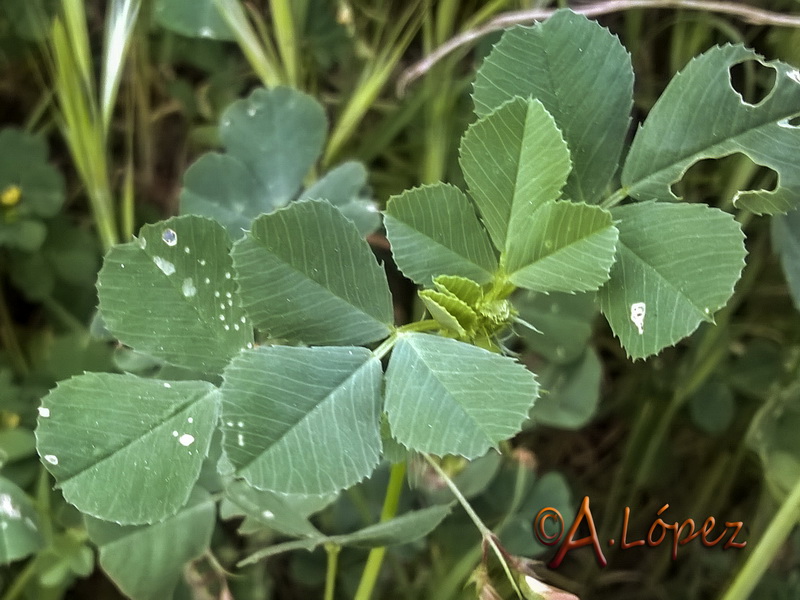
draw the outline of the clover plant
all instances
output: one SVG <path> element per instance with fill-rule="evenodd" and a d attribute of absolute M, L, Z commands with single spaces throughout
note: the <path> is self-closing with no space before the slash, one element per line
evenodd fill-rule
<path fill-rule="evenodd" d="M 182 564 L 207 549 L 215 520 L 214 503 L 223 498 L 224 515 L 242 514 L 296 541 L 263 550 L 253 560 L 282 550 L 326 544 L 376 546 L 407 542 L 431 532 L 447 514 L 448 506 L 417 510 L 348 535 L 326 536 L 308 519 L 341 491 L 371 476 L 383 457 L 398 463 L 417 453 L 477 459 L 516 435 L 528 417 L 536 419 L 537 375 L 510 356 L 503 342 L 510 331 L 536 340 L 538 293 L 596 295 L 603 315 L 631 359 L 645 359 L 682 340 L 727 304 L 745 263 L 744 234 L 732 215 L 707 205 L 682 202 L 670 188 L 696 161 L 741 152 L 778 173 L 776 189 L 740 192 L 735 205 L 758 214 L 780 214 L 797 206 L 800 190 L 796 161 L 800 147 L 800 71 L 779 62 L 762 63 L 776 72 L 774 89 L 757 105 L 746 104 L 730 84 L 730 67 L 762 58 L 738 44 L 716 47 L 691 61 L 671 82 L 627 147 L 634 77 L 628 53 L 611 33 L 585 18 L 563 10 L 542 24 L 508 30 L 478 71 L 474 86 L 475 120 L 460 140 L 460 162 L 467 190 L 443 182 L 419 187 L 390 198 L 382 216 L 397 267 L 416 284 L 427 316 L 407 324 L 396 324 L 386 274 L 362 236 L 376 226 L 369 200 L 361 196 L 365 172 L 353 163 L 340 167 L 299 193 L 319 154 L 325 127 L 323 109 L 307 96 L 288 89 L 258 90 L 226 111 L 220 129 L 226 153 L 203 156 L 186 174 L 181 210 L 186 214 L 143 227 L 136 238 L 109 250 L 97 283 L 100 313 L 114 338 L 159 363 L 156 373 L 87 373 L 62 382 L 42 402 L 36 435 L 38 452 L 66 499 L 86 516 L 103 568 L 133 598 L 166 598 L 174 590 Z"/>

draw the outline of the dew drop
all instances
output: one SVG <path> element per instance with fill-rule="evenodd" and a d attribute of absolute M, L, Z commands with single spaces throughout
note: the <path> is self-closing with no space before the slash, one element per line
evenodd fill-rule
<path fill-rule="evenodd" d="M 225 321 L 225 316 L 222 314 L 220 314 L 219 317 L 220 321 Z"/>
<path fill-rule="evenodd" d="M 190 434 L 183 434 L 179 439 L 180 444 L 187 447 L 192 444 L 195 440 L 194 436 Z"/>
<path fill-rule="evenodd" d="M 184 296 L 188 298 L 196 295 L 197 290 L 193 283 L 192 278 L 186 278 L 183 282 L 182 288 L 182 292 Z"/>
<path fill-rule="evenodd" d="M 177 438 L 179 434 L 177 430 L 174 430 L 172 433 L 173 437 L 176 437 Z"/>
<path fill-rule="evenodd" d="M 189 254 L 191 251 L 189 247 L 187 246 L 185 247 L 184 248 L 184 252 L 187 254 Z"/>
<path fill-rule="evenodd" d="M 187 420 L 187 422 L 191 424 L 194 420 L 193 421 L 193 417 L 188 417 Z"/>
<path fill-rule="evenodd" d="M 230 326 L 226 324 L 225 326 L 224 324 L 224 329 L 225 331 L 229 331 L 230 330 Z"/>
<path fill-rule="evenodd" d="M 227 302 L 228 306 L 231 307 L 233 306 L 233 304 L 232 300 L 229 299 Z"/>
<path fill-rule="evenodd" d="M 246 319 L 244 316 L 240 318 L 241 323 L 245 324 L 246 323 Z"/>
<path fill-rule="evenodd" d="M 50 409 L 45 407 L 38 407 L 38 413 L 40 417 L 45 418 L 49 418 L 50 416 Z"/>
<path fill-rule="evenodd" d="M 205 284 L 210 284 L 210 278 L 206 277 L 204 280 Z"/>
<path fill-rule="evenodd" d="M 252 349 L 253 348 L 253 344 L 249 342 L 246 345 L 246 346 L 248 349 Z"/>
<path fill-rule="evenodd" d="M 238 330 L 239 332 L 240 328 L 239 324 L 234 324 L 234 328 L 237 332 Z"/>
<path fill-rule="evenodd" d="M 237 441 L 239 446 L 242 447 L 244 446 L 244 440 L 242 432 L 237 435 Z"/>
<path fill-rule="evenodd" d="M 167 228 L 162 233 L 162 241 L 169 246 L 175 246 L 177 243 L 177 233 L 173 229 Z"/>
<path fill-rule="evenodd" d="M 232 296 L 231 292 L 228 292 L 224 295 L 226 295 L 226 298 L 231 299 L 232 297 Z"/>
<path fill-rule="evenodd" d="M 213 35 L 213 31 L 210 27 L 206 26 L 203 26 L 199 31 L 199 33 L 200 37 L 207 38 L 211 38 Z"/>
<path fill-rule="evenodd" d="M 205 266 L 206 264 L 206 260 L 204 259 L 200 259 L 199 262 L 200 266 Z"/>
<path fill-rule="evenodd" d="M 164 382 L 162 386 L 168 389 L 171 388 L 171 384 L 166 382 Z"/>
<path fill-rule="evenodd" d="M 274 514 L 273 512 L 268 510 L 264 510 L 262 513 L 262 516 L 267 519 L 273 519 L 275 515 Z"/>
<path fill-rule="evenodd" d="M 153 261 L 156 265 L 165 275 L 170 276 L 175 272 L 175 268 L 174 264 L 158 256 L 153 257 Z"/>
<path fill-rule="evenodd" d="M 144 237 L 140 237 L 135 239 L 139 247 L 144 250 L 146 248 L 147 242 L 145 238 Z"/>
<path fill-rule="evenodd" d="M 227 279 L 231 279 L 231 274 L 230 272 L 226 272 L 225 274 L 225 278 Z"/>
<path fill-rule="evenodd" d="M 225 309 L 225 305 L 224 303 L 220 303 L 220 309 L 224 310 Z"/>
<path fill-rule="evenodd" d="M 800 71 L 796 70 L 789 71 L 787 74 L 790 79 L 797 83 L 800 83 Z"/>
<path fill-rule="evenodd" d="M 239 428 L 243 428 L 244 427 L 244 423 L 243 421 L 240 421 L 236 423 Z"/>
<path fill-rule="evenodd" d="M 255 106 L 251 106 L 247 111 L 248 116 L 253 117 L 257 114 L 257 109 Z"/>
<path fill-rule="evenodd" d="M 220 293 L 219 291 L 215 291 L 214 294 L 215 298 L 219 298 L 220 297 Z"/>
<path fill-rule="evenodd" d="M 57 456 L 53 455 L 45 455 L 44 458 L 47 462 L 53 465 L 58 465 L 58 460 Z"/>

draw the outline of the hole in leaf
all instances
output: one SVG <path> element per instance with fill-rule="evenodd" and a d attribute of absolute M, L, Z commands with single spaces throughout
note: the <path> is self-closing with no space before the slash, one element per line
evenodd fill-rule
<path fill-rule="evenodd" d="M 706 159 L 698 161 L 688 169 L 682 178 L 671 186 L 672 192 L 678 197 L 690 202 L 704 202 L 713 206 L 730 199 L 739 191 L 765 190 L 773 191 L 777 188 L 778 173 L 770 168 L 756 164 L 749 157 L 742 153 L 736 153 L 719 159 Z"/>
<path fill-rule="evenodd" d="M 776 69 L 766 66 L 755 60 L 734 64 L 730 69 L 730 84 L 746 104 L 756 105 L 763 101 L 771 92 L 775 85 L 776 79 Z"/>

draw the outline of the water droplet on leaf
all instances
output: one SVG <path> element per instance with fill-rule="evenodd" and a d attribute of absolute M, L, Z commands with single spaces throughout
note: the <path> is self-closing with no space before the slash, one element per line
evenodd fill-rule
<path fill-rule="evenodd" d="M 177 233 L 173 229 L 167 228 L 162 233 L 162 238 L 163 242 L 169 246 L 175 246 L 177 243 Z"/>

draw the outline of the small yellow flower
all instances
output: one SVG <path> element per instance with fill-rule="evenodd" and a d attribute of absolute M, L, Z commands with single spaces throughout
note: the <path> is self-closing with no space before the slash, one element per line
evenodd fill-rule
<path fill-rule="evenodd" d="M 19 203 L 23 192 L 19 186 L 12 184 L 5 188 L 0 194 L 0 204 L 7 207 L 12 207 Z"/>

